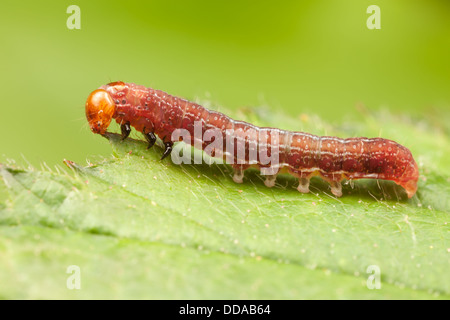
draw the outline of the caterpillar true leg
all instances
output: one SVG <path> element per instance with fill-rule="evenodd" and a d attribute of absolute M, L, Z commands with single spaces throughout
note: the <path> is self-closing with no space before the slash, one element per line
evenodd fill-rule
<path fill-rule="evenodd" d="M 145 137 L 148 142 L 148 144 L 147 149 L 151 148 L 155 143 L 157 139 L 154 133 L 152 132 L 145 133 L 145 128 L 144 126 L 143 133 Z"/>
<path fill-rule="evenodd" d="M 131 131 L 130 122 L 125 122 L 127 123 L 122 124 L 120 128 L 121 128 L 122 138 L 122 140 L 125 140 L 129 135 Z"/>
<path fill-rule="evenodd" d="M 173 142 L 165 142 L 164 144 L 165 148 L 164 152 L 160 160 L 162 160 L 170 154 L 172 150 L 173 144 Z"/>

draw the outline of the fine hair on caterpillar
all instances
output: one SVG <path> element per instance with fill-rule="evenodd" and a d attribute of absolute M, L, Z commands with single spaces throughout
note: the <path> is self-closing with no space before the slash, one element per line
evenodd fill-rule
<path fill-rule="evenodd" d="M 391 140 L 380 138 L 350 138 L 344 139 L 326 136 L 321 137 L 302 132 L 289 131 L 275 128 L 259 127 L 246 122 L 232 119 L 222 113 L 208 110 L 200 105 L 161 91 L 130 83 L 112 82 L 92 92 L 86 102 L 86 115 L 90 128 L 95 133 L 104 134 L 113 118 L 120 125 L 123 139 L 127 138 L 131 131 L 131 127 L 142 133 L 150 148 L 155 144 L 157 134 L 164 144 L 164 150 L 161 160 L 171 154 L 174 163 L 186 163 L 191 157 L 180 158 L 174 150 L 174 142 L 182 141 L 204 151 L 209 157 L 222 159 L 234 168 L 233 180 L 238 183 L 243 183 L 244 170 L 252 167 L 257 168 L 266 176 L 265 185 L 271 187 L 275 185 L 277 174 L 287 173 L 299 178 L 298 190 L 303 193 L 309 192 L 309 181 L 314 176 L 319 176 L 330 184 L 332 193 L 338 197 L 342 195 L 342 180 L 354 180 L 364 178 L 390 180 L 403 187 L 410 198 L 416 193 L 419 174 L 417 165 L 410 151 L 405 147 Z"/>

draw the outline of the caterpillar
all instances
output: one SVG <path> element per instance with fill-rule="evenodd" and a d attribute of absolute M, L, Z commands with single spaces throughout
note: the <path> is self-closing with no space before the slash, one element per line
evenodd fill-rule
<path fill-rule="evenodd" d="M 143 134 L 148 143 L 148 149 L 154 145 L 158 134 L 164 145 L 164 150 L 161 160 L 171 154 L 174 142 L 180 140 L 180 135 L 174 134 L 181 131 L 188 135 L 187 143 L 206 152 L 208 145 L 202 138 L 209 134 L 215 144 L 215 148 L 209 148 L 212 157 L 226 158 L 226 162 L 231 164 L 234 170 L 233 180 L 238 183 L 243 183 L 244 170 L 252 167 L 259 168 L 266 177 L 264 185 L 271 187 L 275 185 L 276 178 L 279 173 L 288 173 L 299 179 L 298 191 L 308 193 L 310 180 L 314 176 L 319 176 L 330 184 L 332 193 L 338 197 L 342 196 L 342 180 L 354 180 L 363 178 L 389 180 L 403 187 L 409 199 L 416 193 L 419 174 L 418 167 L 409 149 L 391 140 L 380 138 L 367 138 L 363 137 L 343 139 L 329 136 L 316 136 L 308 133 L 288 131 L 275 128 L 258 127 L 247 122 L 234 120 L 222 113 L 208 110 L 200 105 L 164 92 L 131 83 L 126 83 L 118 81 L 107 84 L 92 92 L 87 99 L 85 106 L 86 115 L 91 131 L 97 134 L 105 134 L 113 118 L 120 126 L 123 140 L 128 137 L 132 127 Z"/>

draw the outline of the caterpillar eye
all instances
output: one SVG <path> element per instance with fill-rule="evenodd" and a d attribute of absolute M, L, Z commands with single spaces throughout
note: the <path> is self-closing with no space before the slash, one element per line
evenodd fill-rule
<path fill-rule="evenodd" d="M 101 89 L 97 89 L 90 94 L 86 102 L 86 115 L 91 131 L 95 133 L 102 134 L 106 133 L 106 131 L 114 115 L 116 106 L 111 97 L 109 93 L 105 90 Z"/>

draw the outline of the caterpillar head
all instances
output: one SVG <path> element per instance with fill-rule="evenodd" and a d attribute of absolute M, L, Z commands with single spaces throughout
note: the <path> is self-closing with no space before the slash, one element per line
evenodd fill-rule
<path fill-rule="evenodd" d="M 110 94 L 106 90 L 102 89 L 97 89 L 90 94 L 86 102 L 85 109 L 87 118 L 91 131 L 95 133 L 101 134 L 105 134 L 108 127 L 113 117 L 115 112 L 116 106 Z"/>

